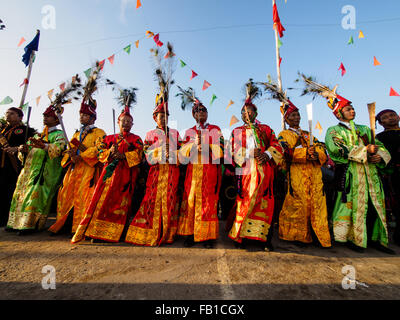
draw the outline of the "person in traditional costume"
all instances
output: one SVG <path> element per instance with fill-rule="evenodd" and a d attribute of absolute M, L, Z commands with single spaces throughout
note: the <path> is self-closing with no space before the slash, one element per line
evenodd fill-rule
<path fill-rule="evenodd" d="M 104 241 L 107 242 L 119 242 L 129 217 L 134 189 L 143 155 L 143 143 L 140 137 L 130 132 L 133 125 L 133 118 L 130 112 L 130 106 L 136 102 L 136 88 L 120 90 L 120 101 L 125 105 L 124 109 L 118 118 L 118 122 L 120 133 L 107 136 L 102 139 L 97 145 L 99 149 L 99 160 L 104 166 L 99 179 L 97 183 L 92 197 L 89 202 L 82 219 L 71 241 L 73 244 L 81 241 L 88 237 L 92 239 L 92 243 Z"/>
<path fill-rule="evenodd" d="M 354 119 L 356 114 L 351 102 L 336 93 L 337 86 L 333 89 L 317 83 L 313 78 L 301 75 L 306 86 L 303 94 L 321 95 L 327 99 L 327 103 L 335 116 L 339 120 L 339 124 L 328 128 L 326 134 L 325 141 L 328 153 L 336 165 L 335 172 L 338 193 L 333 213 L 333 231 L 335 241 L 345 243 L 355 251 L 362 252 L 369 246 L 389 254 L 394 254 L 394 251 L 388 248 L 388 233 L 384 197 L 381 180 L 378 175 L 378 168 L 384 168 L 390 161 L 390 154 L 379 140 L 372 141 L 371 129 L 364 125 L 355 124 Z"/>
<path fill-rule="evenodd" d="M 218 209 L 219 191 L 221 184 L 222 174 L 221 165 L 224 154 L 224 141 L 222 133 L 219 127 L 208 123 L 208 110 L 195 95 L 192 88 L 184 90 L 178 86 L 182 100 L 182 110 L 192 103 L 192 116 L 196 121 L 196 125 L 186 131 L 181 149 L 179 154 L 181 163 L 187 164 L 183 198 L 180 211 L 177 235 L 186 236 L 184 244 L 187 247 L 191 247 L 197 242 L 203 242 L 206 248 L 212 248 L 219 232 Z"/>
<path fill-rule="evenodd" d="M 236 215 L 229 236 L 239 246 L 243 247 L 245 242 L 249 240 L 255 240 L 259 241 L 263 250 L 269 251 L 273 251 L 272 240 L 272 231 L 271 224 L 273 216 L 274 206 L 274 202 L 273 183 L 275 166 L 281 163 L 283 155 L 283 151 L 276 137 L 274 132 L 268 125 L 262 124 L 256 121 L 257 113 L 257 107 L 253 102 L 261 93 L 261 91 L 251 78 L 246 85 L 246 99 L 241 111 L 242 115 L 243 125 L 234 129 L 231 136 L 230 145 L 230 151 L 234 164 L 236 168 L 235 172 L 238 178 L 238 194 L 236 198 Z"/>
<path fill-rule="evenodd" d="M 147 132 L 144 144 L 144 153 L 150 168 L 147 179 L 145 195 L 142 201 L 139 209 L 131 223 L 127 232 L 125 242 L 137 245 L 150 246 L 158 246 L 164 243 L 173 243 L 176 234 L 178 225 L 179 204 L 178 201 L 178 186 L 180 173 L 178 153 L 181 143 L 181 139 L 177 130 L 168 127 L 168 100 L 170 87 L 173 82 L 170 77 L 171 73 L 160 64 L 156 71 L 160 92 L 156 97 L 156 106 L 153 112 L 153 118 L 157 125 L 155 129 Z M 174 55 L 172 50 L 172 46 L 168 44 L 168 51 L 167 55 L 171 60 Z M 158 56 L 163 56 L 158 53 Z"/>
<path fill-rule="evenodd" d="M 28 127 L 22 123 L 22 121 L 24 114 L 21 108 L 11 107 L 5 113 L 5 122 L 4 126 L 0 127 L 0 210 L 0 227 L 5 227 L 8 219 L 11 201 L 19 174 L 22 168 L 22 163 L 17 159 L 18 147 L 25 144 L 27 138 L 33 137 L 37 130 Z"/>
<path fill-rule="evenodd" d="M 103 164 L 98 160 L 99 150 L 96 144 L 98 140 L 106 136 L 105 131 L 95 126 L 97 102 L 91 97 L 97 88 L 96 84 L 99 71 L 99 69 L 94 69 L 88 80 L 84 88 L 84 95 L 79 112 L 81 126 L 80 130 L 75 132 L 70 143 L 70 147 L 66 152 L 61 162 L 62 168 L 68 168 L 58 193 L 57 202 L 57 220 L 48 230 L 53 234 L 59 233 L 66 223 L 69 216 L 72 212 L 72 226 L 71 233 L 74 234 L 78 226 L 82 219 L 92 197 L 102 169 Z"/>
<path fill-rule="evenodd" d="M 40 231 L 44 229 L 51 206 L 53 197 L 56 193 L 60 183 L 62 173 L 61 160 L 66 144 L 63 132 L 57 128 L 59 121 L 56 111 L 60 112 L 58 103 L 48 107 L 43 114 L 44 129 L 42 133 L 28 139 L 27 144 L 19 147 L 19 152 L 18 157 L 22 161 L 23 157 L 23 153 L 27 154 L 24 167 L 19 175 L 11 203 L 7 228 L 17 230 L 19 230 L 19 235 L 24 235 L 32 232 L 36 230 Z"/>
<path fill-rule="evenodd" d="M 288 188 L 287 193 L 281 210 L 279 214 L 279 238 L 283 240 L 293 241 L 297 244 L 310 243 L 314 240 L 312 237 L 315 233 L 316 239 L 323 247 L 331 247 L 331 242 L 328 224 L 326 199 L 323 190 L 323 185 L 321 167 L 326 161 L 327 157 L 323 146 L 314 136 L 311 144 L 310 142 L 310 133 L 301 129 L 300 124 L 301 117 L 299 110 L 279 88 L 276 84 L 272 82 L 264 83 L 265 90 L 270 93 L 272 98 L 278 100 L 281 104 L 281 110 L 284 120 L 289 126 L 288 130 L 284 130 L 278 135 L 278 140 L 284 150 L 284 154 L 283 171 L 287 174 Z"/>
<path fill-rule="evenodd" d="M 391 156 L 391 159 L 387 167 L 382 170 L 381 174 L 382 174 L 386 200 L 387 210 L 391 210 L 391 212 L 394 217 L 396 225 L 393 236 L 394 243 L 400 246 L 400 130 L 399 123 L 400 119 L 398 114 L 394 110 L 386 109 L 377 114 L 376 119 L 380 125 L 384 127 L 384 131 L 377 134 L 376 138 L 383 143 L 385 147 L 389 152 Z"/>

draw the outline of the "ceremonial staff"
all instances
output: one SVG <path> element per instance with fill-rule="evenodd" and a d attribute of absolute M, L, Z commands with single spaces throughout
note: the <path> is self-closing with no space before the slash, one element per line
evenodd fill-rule
<path fill-rule="evenodd" d="M 375 145 L 375 132 L 376 126 L 375 107 L 375 102 L 367 104 L 368 108 L 369 117 L 370 121 L 371 135 L 371 144 Z"/>
<path fill-rule="evenodd" d="M 308 120 L 309 128 L 310 148 L 313 144 L 312 125 L 312 107 L 313 107 L 312 103 L 311 103 L 306 106 L 307 110 Z"/>

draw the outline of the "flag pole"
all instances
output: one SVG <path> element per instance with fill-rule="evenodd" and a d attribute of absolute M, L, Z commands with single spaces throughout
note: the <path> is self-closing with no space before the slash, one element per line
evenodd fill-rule
<path fill-rule="evenodd" d="M 28 68 L 27 77 L 24 81 L 24 87 L 22 96 L 19 108 L 22 108 L 23 105 L 25 100 L 28 87 L 32 69 L 33 62 L 35 55 L 35 50 L 33 50 L 30 56 L 29 64 Z M 37 30 L 37 34 L 40 34 L 40 30 Z"/>
<path fill-rule="evenodd" d="M 275 37 L 276 53 L 276 57 L 277 75 L 277 79 L 280 92 L 281 90 L 282 92 L 282 82 L 281 78 L 280 61 L 280 57 L 279 40 L 278 31 L 275 25 L 274 24 L 273 28 L 275 32 Z M 281 115 L 281 122 L 282 130 L 285 130 L 286 128 L 284 118 L 282 112 Z M 272 0 L 272 6 L 274 7 L 275 3 L 276 5 L 276 0 Z"/>

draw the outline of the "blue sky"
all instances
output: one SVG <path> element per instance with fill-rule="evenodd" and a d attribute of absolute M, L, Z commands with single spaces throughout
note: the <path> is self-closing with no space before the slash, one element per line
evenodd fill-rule
<path fill-rule="evenodd" d="M 155 127 L 152 115 L 157 87 L 153 74 L 153 66 L 149 50 L 154 47 L 154 40 L 145 38 L 146 29 L 160 34 L 160 41 L 170 41 L 174 46 L 177 57 L 188 63 L 184 69 L 177 64 L 174 76 L 177 84 L 184 88 L 191 86 L 209 110 L 209 122 L 219 125 L 227 137 L 230 131 L 229 122 L 233 114 L 240 119 L 240 111 L 244 97 L 243 86 L 249 78 L 263 82 L 269 74 L 276 79 L 275 41 L 272 26 L 272 9 L 270 0 L 239 1 L 235 0 L 141 0 L 143 7 L 136 9 L 136 0 L 99 0 L 69 1 L 15 0 L 0 2 L 0 17 L 7 26 L 0 33 L 0 99 L 10 95 L 17 106 L 23 90 L 19 87 L 26 75 L 26 69 L 21 60 L 24 46 L 34 37 L 36 29 L 41 29 L 41 39 L 26 100 L 33 106 L 31 125 L 42 130 L 42 113 L 48 105 L 47 91 L 54 88 L 56 93 L 60 84 L 78 73 L 85 79 L 83 72 L 97 60 L 102 60 L 116 53 L 114 66 L 106 62 L 103 76 L 114 80 L 126 87 L 138 87 L 138 103 L 133 110 L 134 126 L 132 131 L 144 138 L 146 132 Z M 283 87 L 302 87 L 294 82 L 298 71 L 315 76 L 320 82 L 332 85 L 339 84 L 338 93 L 352 101 L 357 113 L 356 123 L 368 124 L 367 103 L 376 101 L 378 112 L 386 107 L 399 111 L 400 97 L 389 97 L 390 86 L 400 93 L 398 51 L 399 53 L 400 2 L 395 0 L 380 2 L 373 1 L 309 0 L 305 1 L 277 0 L 280 17 L 286 31 L 282 40 L 281 55 L 283 59 L 281 66 Z M 120 112 L 110 88 L 102 87 L 95 96 L 98 102 L 98 117 L 97 126 L 112 134 L 112 108 Z M 259 120 L 271 126 L 278 135 L 281 129 L 279 103 L 264 98 L 258 102 Z M 170 100 L 170 118 L 181 132 L 195 124 L 190 111 L 181 111 L 174 86 Z M 323 140 L 326 128 L 337 123 L 323 99 L 313 100 L 315 122 L 319 120 L 324 130 L 322 134 L 315 132 L 317 138 Z M 69 137 L 79 126 L 79 103 L 66 105 L 64 116 Z M 344 5 L 353 5 L 356 10 L 356 30 L 344 30 L 341 25 Z M 290 90 L 288 95 L 301 111 L 303 128 L 307 129 L 305 106 L 311 102 L 311 97 L 300 97 L 300 90 Z M 56 9 L 56 29 L 42 29 L 42 7 L 50 4 Z M 338 70 L 341 61 L 347 70 L 343 78 Z M 121 49 L 132 43 L 132 51 L 129 56 Z M 202 92 L 202 86 L 204 79 L 211 83 L 211 87 Z M 21 37 L 28 40 L 23 46 L 16 47 Z M 190 81 L 191 69 L 198 73 L 198 77 Z M 374 55 L 381 62 L 381 66 L 373 66 Z M 1 117 L 9 106 L 0 106 Z M 360 30 L 365 34 L 364 40 L 357 38 Z M 210 101 L 213 94 L 218 97 L 210 107 Z M 354 45 L 347 44 L 351 35 L 354 39 Z M 230 99 L 236 102 L 226 111 Z M 134 42 L 140 39 L 139 48 L 134 48 Z M 38 107 L 35 102 L 38 96 L 42 96 Z M 378 124 L 378 132 L 383 129 Z"/>

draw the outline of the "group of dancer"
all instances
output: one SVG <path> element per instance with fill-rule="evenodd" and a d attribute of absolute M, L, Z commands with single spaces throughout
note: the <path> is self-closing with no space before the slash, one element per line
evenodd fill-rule
<path fill-rule="evenodd" d="M 186 131 L 182 140 L 178 131 L 168 126 L 169 111 L 168 94 L 171 84 L 160 74 L 160 89 L 153 112 L 155 128 L 146 133 L 145 140 L 131 132 L 134 120 L 129 108 L 136 100 L 135 89 L 120 91 L 123 110 L 118 119 L 119 133 L 108 135 L 95 125 L 97 114 L 97 102 L 92 96 L 97 88 L 89 77 L 79 112 L 81 127 L 68 142 L 63 131 L 58 128 L 63 105 L 68 99 L 59 99 L 47 108 L 43 114 L 44 131 L 37 133 L 22 123 L 24 114 L 20 108 L 9 108 L 5 115 L 6 124 L 1 129 L 0 169 L 1 187 L 0 197 L 1 223 L 5 230 L 23 235 L 44 229 L 56 196 L 56 222 L 47 229 L 53 234 L 58 234 L 70 220 L 71 226 L 72 244 L 85 240 L 115 242 L 124 241 L 135 245 L 154 246 L 173 242 L 177 236 L 185 237 L 184 245 L 190 247 L 200 242 L 211 249 L 219 237 L 220 209 L 220 189 L 224 177 L 233 176 L 236 195 L 225 226 L 229 236 L 240 249 L 250 242 L 258 243 L 263 251 L 273 251 L 272 234 L 274 222 L 279 225 L 279 239 L 301 244 L 316 243 L 324 249 L 332 246 L 332 234 L 335 241 L 345 243 L 353 250 L 362 251 L 368 246 L 390 254 L 395 252 L 388 247 L 389 239 L 400 246 L 399 187 L 399 161 L 400 141 L 399 116 L 394 110 L 384 110 L 377 115 L 377 120 L 386 130 L 374 137 L 369 126 L 354 124 L 355 111 L 350 101 L 337 94 L 336 90 L 319 84 L 309 78 L 303 77 L 306 91 L 323 96 L 339 123 L 327 129 L 325 143 L 321 142 L 300 127 L 301 112 L 274 83 L 255 83 L 250 79 L 246 84 L 246 96 L 241 112 L 243 124 L 233 130 L 229 139 L 225 140 L 219 127 L 208 122 L 208 109 L 195 95 L 194 90 L 178 88 L 182 99 L 182 109 L 190 105 L 195 125 Z M 288 127 L 277 136 L 271 128 L 257 119 L 256 99 L 263 89 L 281 103 L 281 112 Z M 334 162 L 336 198 L 329 223 L 326 194 L 321 169 L 329 158 Z M 277 213 L 274 191 L 275 180 L 278 172 L 285 176 L 286 195 Z M 397 224 L 392 238 L 388 233 L 387 208 L 393 215 Z M 138 187 L 139 176 L 147 168 L 142 196 Z M 134 203 L 139 196 L 140 200 L 136 209 Z"/>

